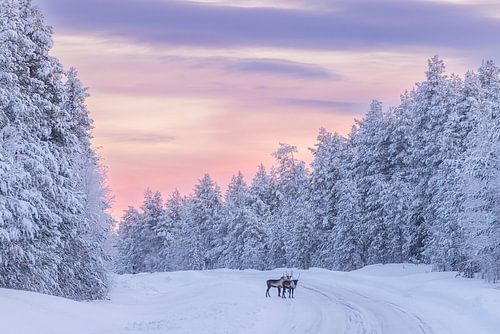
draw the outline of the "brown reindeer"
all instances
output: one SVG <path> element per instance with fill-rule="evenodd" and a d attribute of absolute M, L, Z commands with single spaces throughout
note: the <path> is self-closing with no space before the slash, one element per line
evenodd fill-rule
<path fill-rule="evenodd" d="M 293 270 L 290 275 L 286 276 L 286 278 L 283 282 L 282 289 L 283 287 L 283 293 L 282 295 L 284 299 L 285 297 L 285 293 L 288 288 L 289 296 L 287 297 L 291 298 L 294 298 L 294 291 L 297 286 L 300 276 L 300 272 L 298 278 L 294 280 L 293 277 Z"/>
<path fill-rule="evenodd" d="M 281 290 L 283 287 L 283 283 L 286 279 L 286 276 L 284 275 L 279 279 L 273 279 L 267 280 L 266 285 L 267 283 L 266 297 L 270 297 L 269 291 L 271 287 L 275 287 L 278 288 L 278 296 L 281 296 Z"/>
<path fill-rule="evenodd" d="M 288 288 L 289 295 L 289 298 L 294 298 L 294 291 L 297 286 L 299 280 L 297 279 L 293 280 L 285 280 L 283 283 L 283 296 Z"/>

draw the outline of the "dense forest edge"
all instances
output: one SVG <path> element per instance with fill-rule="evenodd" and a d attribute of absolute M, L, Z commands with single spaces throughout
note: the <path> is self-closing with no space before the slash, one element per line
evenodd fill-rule
<path fill-rule="evenodd" d="M 384 110 L 380 101 L 373 101 L 363 119 L 356 122 L 347 138 L 321 128 L 315 147 L 311 149 L 314 159 L 310 166 L 294 158 L 296 147 L 282 143 L 274 154 L 275 164 L 268 173 L 261 164 L 249 185 L 240 172 L 234 175 L 224 196 L 208 174 L 201 179 L 190 196 L 181 196 L 177 190 L 163 203 L 162 193 L 147 191 L 140 211 L 132 207 L 126 211 L 119 229 L 119 272 L 134 273 L 145 271 L 199 270 L 223 267 L 238 269 L 269 269 L 279 267 L 309 268 L 316 267 L 338 270 L 352 270 L 375 263 L 430 263 L 437 271 L 458 271 L 466 277 L 481 277 L 493 282 L 500 278 L 500 93 L 499 68 L 491 61 L 485 61 L 477 71 L 468 71 L 464 77 L 445 74 L 445 64 L 437 55 L 429 60 L 425 80 L 403 94 L 399 106 Z"/>

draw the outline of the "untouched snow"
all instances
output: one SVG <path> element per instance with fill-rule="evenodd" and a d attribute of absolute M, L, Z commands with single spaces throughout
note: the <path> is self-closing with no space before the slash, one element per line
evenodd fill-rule
<path fill-rule="evenodd" d="M 265 298 L 265 279 L 281 276 L 284 270 L 275 270 L 271 272 L 220 270 L 199 272 L 193 271 L 115 276 L 115 283 L 109 300 L 96 302 L 76 302 L 61 298 L 21 291 L 0 289 L 0 333 L 74 334 L 159 333 L 371 333 L 395 334 L 424 333 L 482 334 L 500 332 L 500 291 L 497 286 L 474 280 L 456 277 L 455 273 L 431 273 L 429 266 L 406 265 L 371 265 L 357 271 L 346 273 L 317 269 L 300 272 L 300 280 L 293 299 L 278 299 L 276 289 L 271 290 L 271 298 Z"/>

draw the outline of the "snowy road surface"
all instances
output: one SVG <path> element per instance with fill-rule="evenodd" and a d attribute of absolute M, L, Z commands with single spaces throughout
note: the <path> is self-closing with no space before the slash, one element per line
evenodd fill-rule
<path fill-rule="evenodd" d="M 294 299 L 278 299 L 276 289 L 271 290 L 272 298 L 265 298 L 265 279 L 280 276 L 283 270 L 271 272 L 218 270 L 201 272 L 178 272 L 116 276 L 110 300 L 97 302 L 79 302 L 28 292 L 0 289 L 0 333 L 13 334 L 23 333 L 53 334 L 173 333 L 365 333 L 404 334 L 409 333 L 500 334 L 500 288 L 480 281 L 456 278 L 454 273 L 430 273 L 428 266 L 400 265 L 377 265 L 348 273 L 334 272 L 318 269 L 302 271 Z"/>

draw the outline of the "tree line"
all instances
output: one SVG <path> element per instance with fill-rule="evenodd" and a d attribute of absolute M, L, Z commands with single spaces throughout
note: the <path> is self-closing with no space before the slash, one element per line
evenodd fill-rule
<path fill-rule="evenodd" d="M 160 193 L 147 190 L 141 210 L 130 207 L 125 213 L 119 228 L 118 255 L 118 270 L 125 273 L 195 269 L 210 269 L 220 267 L 266 269 L 278 267 L 308 268 L 312 266 L 340 270 L 352 270 L 370 264 L 396 262 L 431 263 L 435 270 L 456 270 L 469 277 L 478 275 L 494 282 L 500 277 L 500 93 L 499 68 L 491 61 L 485 61 L 477 71 L 469 71 L 463 77 L 446 74 L 444 62 L 436 56 L 429 60 L 425 80 L 403 94 L 399 105 L 385 110 L 380 102 L 374 100 L 363 119 L 356 121 L 349 135 L 344 136 L 321 129 L 315 147 L 311 149 L 314 159 L 309 166 L 294 157 L 295 147 L 282 143 L 274 154 L 275 165 L 268 171 L 261 165 L 249 184 L 241 173 L 234 175 L 224 195 L 208 174 L 203 177 L 189 196 L 181 196 L 177 190 L 164 201 Z"/>

